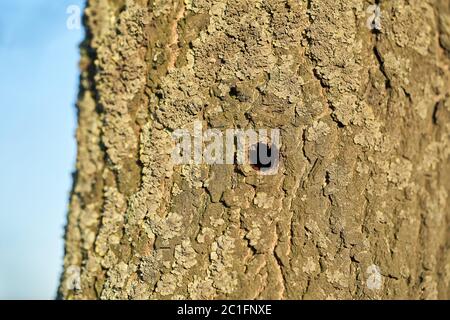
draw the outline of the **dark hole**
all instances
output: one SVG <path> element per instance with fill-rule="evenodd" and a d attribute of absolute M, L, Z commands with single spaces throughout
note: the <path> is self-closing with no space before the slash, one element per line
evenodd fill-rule
<path fill-rule="evenodd" d="M 273 164 L 272 153 L 272 146 L 264 143 L 259 143 L 251 147 L 249 152 L 250 162 L 253 169 L 258 170 L 271 168 Z M 265 154 L 266 158 L 261 158 L 261 152 Z M 256 161 L 252 161 L 252 159 L 256 159 Z"/>
<path fill-rule="evenodd" d="M 237 98 L 239 94 L 238 90 L 236 86 L 232 86 L 230 89 L 229 94 L 232 98 L 233 97 Z"/>

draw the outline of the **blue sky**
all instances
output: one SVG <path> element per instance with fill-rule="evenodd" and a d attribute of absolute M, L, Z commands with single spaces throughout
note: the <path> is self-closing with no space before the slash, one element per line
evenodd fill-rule
<path fill-rule="evenodd" d="M 75 160 L 76 149 L 74 137 L 76 121 L 75 103 L 78 87 L 78 46 L 83 36 L 83 30 L 69 30 L 66 26 L 67 15 L 66 10 L 69 5 L 85 6 L 83 0 L 0 0 L 0 282 L 0 299 L 53 299 L 56 295 L 57 285 L 62 266 L 63 250 L 63 234 Z"/>

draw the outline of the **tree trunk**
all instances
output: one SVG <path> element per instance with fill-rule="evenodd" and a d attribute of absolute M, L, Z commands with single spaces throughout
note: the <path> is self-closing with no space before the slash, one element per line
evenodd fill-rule
<path fill-rule="evenodd" d="M 450 2 L 446 0 L 410 0 L 380 1 L 381 20 L 369 1 L 351 0 L 90 0 L 85 11 L 86 39 L 81 48 L 81 80 L 78 107 L 78 158 L 66 233 L 66 250 L 59 296 L 68 299 L 380 299 L 395 298 L 420 299 L 450 299 L 450 161 Z M 195 121 L 201 121 L 204 128 L 281 129 L 280 165 L 275 175 L 261 175 L 257 167 L 244 164 L 174 164 L 171 154 L 174 144 L 171 133 L 180 128 L 192 128 Z M 79 286 L 74 286 L 74 273 L 80 273 Z"/>

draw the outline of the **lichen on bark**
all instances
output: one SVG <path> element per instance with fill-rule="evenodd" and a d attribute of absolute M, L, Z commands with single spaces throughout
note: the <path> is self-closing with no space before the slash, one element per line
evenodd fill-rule
<path fill-rule="evenodd" d="M 450 72 L 450 3 L 445 0 L 407 1 L 381 1 L 382 30 L 375 32 L 366 27 L 368 1 L 335 0 L 89 0 L 85 12 L 86 38 L 81 47 L 81 69 L 77 135 L 78 159 L 66 231 L 65 271 L 74 266 L 81 268 L 81 291 L 68 290 L 69 273 L 63 272 L 59 293 L 64 299 L 381 299 L 385 298 L 448 299 L 450 292 L 450 198 Z M 282 141 L 280 168 L 276 175 L 261 175 L 245 165 L 175 165 L 169 157 L 174 143 L 170 135 L 177 128 L 189 128 L 199 119 L 205 128 L 280 128 Z"/>

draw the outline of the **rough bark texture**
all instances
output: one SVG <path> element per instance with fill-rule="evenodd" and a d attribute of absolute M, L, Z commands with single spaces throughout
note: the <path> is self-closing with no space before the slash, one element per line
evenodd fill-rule
<path fill-rule="evenodd" d="M 219 298 L 258 299 L 307 299 L 450 298 L 450 161 L 450 2 L 446 0 L 407 0 L 381 1 L 382 32 L 374 32 L 366 28 L 368 0 L 89 0 L 84 16 L 88 35 L 81 48 L 81 89 L 79 97 L 78 160 L 66 234 L 66 252 L 60 294 L 63 298 L 96 299 L 212 299 Z M 275 176 L 261 176 L 247 165 L 173 165 L 170 157 L 173 129 L 191 126 L 195 120 L 201 120 L 207 128 L 281 128 L 281 168 Z M 81 290 L 73 293 L 66 285 L 70 266 L 81 267 Z M 368 285 L 372 265 L 380 270 L 382 285 L 375 288 Z"/>

